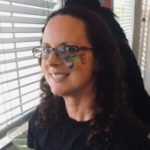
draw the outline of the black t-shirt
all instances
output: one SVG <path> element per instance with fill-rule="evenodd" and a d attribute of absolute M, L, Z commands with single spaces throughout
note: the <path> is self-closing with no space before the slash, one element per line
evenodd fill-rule
<path fill-rule="evenodd" d="M 42 127 L 40 128 L 35 126 L 34 123 L 35 118 L 33 116 L 29 123 L 28 134 L 28 145 L 30 148 L 34 148 L 33 147 L 37 150 L 94 150 L 91 144 L 90 146 L 87 142 L 87 138 L 89 134 L 89 125 L 90 121 L 80 122 L 78 122 L 68 117 L 65 118 L 64 121 L 59 124 L 58 124 L 52 129 L 51 129 L 47 127 Z"/>
<path fill-rule="evenodd" d="M 101 139 L 102 140 L 98 140 L 97 144 L 88 144 L 87 140 L 90 131 L 89 126 L 90 121 L 80 122 L 78 122 L 68 117 L 64 119 L 64 121 L 57 125 L 52 129 L 51 129 L 47 127 L 42 127 L 40 128 L 35 126 L 34 123 L 35 119 L 35 115 L 33 115 L 33 116 L 29 123 L 28 134 L 28 146 L 33 149 L 33 146 L 35 150 L 150 150 L 150 140 L 140 134 L 137 129 L 136 129 L 127 122 L 125 121 L 119 123 L 114 129 L 112 139 L 107 140 Z"/>

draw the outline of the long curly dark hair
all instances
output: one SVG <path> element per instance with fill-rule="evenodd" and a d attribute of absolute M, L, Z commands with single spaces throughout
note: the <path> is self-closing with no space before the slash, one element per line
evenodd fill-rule
<path fill-rule="evenodd" d="M 95 92 L 94 103 L 92 107 L 93 111 L 93 115 L 92 120 L 90 124 L 90 133 L 88 141 L 92 142 L 96 141 L 97 137 L 111 137 L 113 127 L 117 120 L 123 117 L 128 117 L 132 116 L 132 112 L 130 108 L 130 105 L 128 101 L 128 93 L 126 85 L 124 81 L 124 72 L 125 64 L 119 53 L 117 43 L 111 32 L 104 21 L 101 16 L 96 13 L 80 7 L 75 6 L 73 7 L 65 7 L 51 14 L 47 19 L 47 21 L 43 29 L 43 33 L 47 24 L 50 19 L 58 15 L 68 15 L 80 19 L 85 25 L 87 38 L 91 44 L 94 49 L 93 50 L 94 57 L 95 63 L 93 74 L 94 83 L 95 87 Z M 38 114 L 37 125 L 46 125 L 51 127 L 63 120 L 67 113 L 65 107 L 63 97 L 55 96 L 52 94 L 50 87 L 43 76 L 40 83 L 42 92 L 41 97 L 41 102 L 38 108 Z"/>

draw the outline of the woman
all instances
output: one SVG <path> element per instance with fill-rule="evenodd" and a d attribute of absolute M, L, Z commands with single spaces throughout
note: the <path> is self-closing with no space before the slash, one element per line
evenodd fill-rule
<path fill-rule="evenodd" d="M 142 122 L 149 128 L 150 128 L 150 97 L 145 89 L 143 81 L 141 74 L 140 69 L 137 62 L 135 57 L 128 43 L 128 41 L 125 34 L 123 30 L 118 23 L 115 18 L 116 17 L 114 13 L 108 8 L 102 7 L 101 6 L 98 0 L 67 0 L 65 4 L 65 6 L 73 6 L 75 5 L 84 7 L 96 12 L 101 15 L 111 30 L 119 45 L 119 48 L 121 56 L 124 58 L 126 65 L 125 76 L 125 80 L 129 88 L 130 101 L 137 116 L 139 116 Z M 150 132 L 150 131 L 146 131 L 146 132 Z"/>
<path fill-rule="evenodd" d="M 101 17 L 95 13 L 86 9 L 79 7 L 65 7 L 55 12 L 49 16 L 43 30 L 43 35 L 41 43 L 41 46 L 33 49 L 34 55 L 39 58 L 43 74 L 43 78 L 41 80 L 41 88 L 43 92 L 41 96 L 41 102 L 35 113 L 29 123 L 28 136 L 28 146 L 37 150 L 109 150 L 148 150 L 150 147 L 148 139 L 143 135 L 141 128 L 133 123 L 139 120 L 134 115 L 134 114 L 131 110 L 127 95 L 128 91 L 125 84 L 123 75 L 124 73 L 124 65 L 119 53 L 117 45 L 109 29 Z"/>

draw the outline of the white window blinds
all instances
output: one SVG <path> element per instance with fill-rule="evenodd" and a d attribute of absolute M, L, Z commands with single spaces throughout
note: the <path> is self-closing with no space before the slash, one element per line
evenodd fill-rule
<path fill-rule="evenodd" d="M 40 92 L 39 87 L 39 80 L 41 76 L 41 71 L 37 59 L 33 58 L 32 52 L 32 48 L 40 44 L 41 33 L 41 29 L 44 25 L 45 19 L 52 11 L 61 6 L 61 0 L 53 1 L 55 0 L 0 0 L 0 136 L 6 132 L 12 124 L 19 120 L 28 114 L 39 102 L 39 96 Z"/>
<path fill-rule="evenodd" d="M 143 0 L 142 3 L 142 15 L 141 22 L 142 20 L 141 24 L 140 39 L 140 47 L 139 64 L 141 69 L 142 75 L 144 79 L 145 86 L 147 90 L 149 93 L 150 95 L 150 58 L 149 60 L 150 56 L 150 0 Z"/>
<path fill-rule="evenodd" d="M 114 0 L 113 2 L 113 6 L 114 12 L 117 16 L 117 19 L 121 26 L 124 30 L 126 35 L 129 42 L 129 44 L 132 48 L 133 31 L 134 19 L 134 12 L 135 0 Z"/>

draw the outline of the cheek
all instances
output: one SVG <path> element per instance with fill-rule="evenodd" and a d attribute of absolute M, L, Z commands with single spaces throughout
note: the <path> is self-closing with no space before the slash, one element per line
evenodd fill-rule
<path fill-rule="evenodd" d="M 87 55 L 85 54 L 80 54 L 79 56 L 81 64 L 86 64 L 87 60 Z"/>
<path fill-rule="evenodd" d="M 91 62 L 92 57 L 93 57 L 91 52 L 86 52 L 88 53 L 80 54 L 79 55 L 79 59 L 82 65 L 83 64 L 87 64 L 90 60 Z"/>
<path fill-rule="evenodd" d="M 47 65 L 43 62 L 41 62 L 41 70 L 44 75 L 45 75 L 48 69 Z"/>
<path fill-rule="evenodd" d="M 70 63 L 69 61 L 66 61 L 66 63 L 68 68 L 72 69 L 76 67 L 81 65 L 82 66 L 88 64 L 89 64 L 89 61 L 90 63 L 93 58 L 92 53 L 90 52 L 86 52 L 88 53 L 80 54 L 70 59 Z"/>
<path fill-rule="evenodd" d="M 92 53 L 87 53 L 89 52 L 83 54 L 79 54 L 75 60 L 75 64 L 74 62 L 75 66 L 74 64 L 74 69 L 82 73 L 82 74 L 87 73 L 88 75 L 90 71 L 91 73 L 93 69 L 92 70 L 93 66 L 93 58 Z"/>

